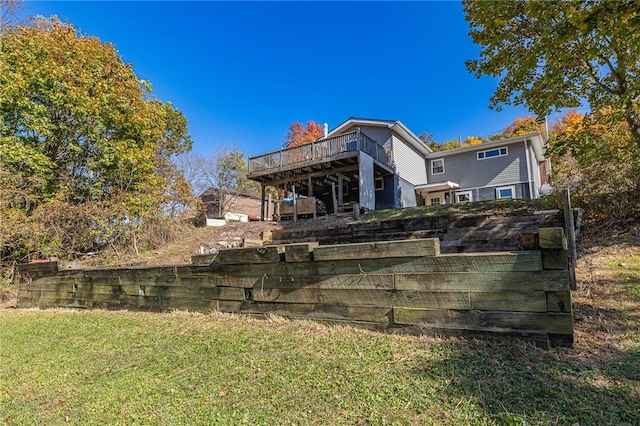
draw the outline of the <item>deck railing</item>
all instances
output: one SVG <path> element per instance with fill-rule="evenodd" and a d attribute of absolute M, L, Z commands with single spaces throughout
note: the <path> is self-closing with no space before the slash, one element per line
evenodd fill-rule
<path fill-rule="evenodd" d="M 391 167 L 392 163 L 391 152 L 372 139 L 358 131 L 344 134 L 295 147 L 283 149 L 269 153 L 249 158 L 249 175 L 289 168 L 292 166 L 323 161 L 339 156 L 345 153 L 361 151 L 366 153 L 382 164 Z"/>

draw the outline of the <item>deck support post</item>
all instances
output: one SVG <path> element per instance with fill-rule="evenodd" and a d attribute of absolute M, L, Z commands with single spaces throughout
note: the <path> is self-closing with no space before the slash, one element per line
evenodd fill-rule
<path fill-rule="evenodd" d="M 261 212 L 260 216 L 260 220 L 263 221 L 265 220 L 265 202 L 266 188 L 264 183 L 261 183 L 261 206 L 260 208 Z M 267 213 L 268 215 L 268 210 Z"/>
<path fill-rule="evenodd" d="M 338 211 L 337 199 L 336 198 L 336 191 L 335 182 L 332 181 L 331 183 L 332 189 L 332 196 L 334 212 L 334 215 L 336 215 Z"/>
<path fill-rule="evenodd" d="M 294 222 L 296 222 L 298 218 L 297 215 L 297 202 L 296 197 L 297 197 L 296 193 L 295 184 L 292 185 L 293 209 L 293 218 Z"/>

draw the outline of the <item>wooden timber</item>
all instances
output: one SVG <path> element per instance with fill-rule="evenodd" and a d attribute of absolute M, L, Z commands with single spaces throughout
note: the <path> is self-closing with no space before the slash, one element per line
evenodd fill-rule
<path fill-rule="evenodd" d="M 450 214 L 400 220 L 391 220 L 368 223 L 353 223 L 332 227 L 321 226 L 302 229 L 290 229 L 272 230 L 270 244 L 285 244 L 308 241 L 317 241 L 321 246 L 338 244 L 359 243 L 378 241 L 392 241 L 427 238 L 439 238 L 442 253 L 492 252 L 497 251 L 538 250 L 537 237 L 539 228 L 558 227 L 563 226 L 562 213 L 554 211 L 525 216 L 499 216 L 479 213 L 463 215 Z M 529 243 L 523 239 L 522 234 L 529 234 Z"/>
<path fill-rule="evenodd" d="M 568 346 L 573 340 L 571 305 L 566 250 L 559 248 L 543 248 L 539 250 L 487 253 L 439 254 L 439 238 L 331 246 L 320 246 L 316 243 L 221 250 L 213 262 L 174 266 L 63 270 L 51 264 L 19 266 L 19 307 L 87 309 L 91 308 L 163 311 L 182 309 L 205 312 L 218 311 L 260 316 L 273 314 L 338 323 L 349 323 L 378 330 L 417 330 L 421 333 L 512 335 Z M 553 229 L 540 232 L 541 246 L 563 247 L 559 231 Z"/>
<path fill-rule="evenodd" d="M 348 244 L 316 247 L 313 252 L 315 261 L 341 260 L 358 259 L 373 259 L 388 258 L 414 256 L 435 256 L 440 254 L 439 240 L 435 238 L 430 239 L 412 240 L 393 242 L 378 242 L 355 244 Z"/>

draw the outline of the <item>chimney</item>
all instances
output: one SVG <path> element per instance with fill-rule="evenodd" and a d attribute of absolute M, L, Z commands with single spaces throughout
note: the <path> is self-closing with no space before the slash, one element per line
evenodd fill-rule
<path fill-rule="evenodd" d="M 324 138 L 326 139 L 328 136 L 328 125 L 325 121 L 324 126 Z"/>

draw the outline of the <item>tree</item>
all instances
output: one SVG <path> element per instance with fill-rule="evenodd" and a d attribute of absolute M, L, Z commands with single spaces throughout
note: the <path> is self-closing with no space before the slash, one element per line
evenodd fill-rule
<path fill-rule="evenodd" d="M 435 141 L 433 134 L 426 132 L 422 132 L 418 137 L 424 144 L 434 152 L 442 150 L 442 146 Z"/>
<path fill-rule="evenodd" d="M 1 33 L 14 26 L 18 24 L 17 10 L 22 6 L 23 0 L 0 0 L 0 33 Z"/>
<path fill-rule="evenodd" d="M 502 132 L 491 136 L 491 140 L 508 138 L 520 136 L 532 133 L 542 133 L 543 130 L 542 125 L 537 118 L 530 115 L 515 118 Z"/>
<path fill-rule="evenodd" d="M 311 120 L 307 122 L 306 128 L 304 128 L 302 124 L 296 122 L 291 124 L 286 136 L 285 148 L 289 148 L 298 146 L 308 144 L 323 137 L 324 133 L 323 126 Z"/>
<path fill-rule="evenodd" d="M 260 193 L 257 182 L 252 181 L 247 178 L 248 169 L 242 152 L 221 147 L 215 155 L 205 160 L 206 176 L 208 182 L 211 190 L 217 199 L 218 213 L 218 217 L 223 217 L 229 210 L 232 204 L 232 198 L 229 194 L 241 194 L 256 195 Z"/>
<path fill-rule="evenodd" d="M 554 163 L 554 178 L 553 183 L 556 188 L 569 188 L 572 192 L 572 200 L 575 206 L 583 208 L 585 212 L 585 221 L 583 227 L 588 233 L 595 234 L 602 233 L 610 235 L 613 230 L 628 232 L 630 223 L 637 223 L 640 212 L 640 155 L 628 130 L 627 124 L 609 109 L 602 109 L 586 116 L 570 110 L 559 121 L 552 123 L 549 153 Z"/>
<path fill-rule="evenodd" d="M 40 19 L 31 27 L 17 27 L 2 36 L 0 83 L 3 89 L 0 99 L 0 115 L 2 119 L 0 157 L 14 169 L 19 169 L 28 175 L 37 174 L 43 179 L 42 198 L 46 199 L 62 192 L 68 201 L 78 202 L 94 199 L 112 199 L 134 193 L 138 200 L 141 193 L 162 192 L 162 173 L 168 166 L 167 157 L 191 148 L 191 140 L 187 133 L 186 120 L 170 103 L 166 104 L 151 98 L 149 85 L 134 74 L 131 65 L 123 63 L 112 45 L 103 43 L 96 38 L 77 34 L 74 28 L 55 19 L 50 20 Z"/>
<path fill-rule="evenodd" d="M 19 209 L 27 218 L 37 213 L 49 218 L 48 212 L 73 210 L 72 206 L 94 206 L 84 209 L 90 219 L 81 223 L 94 228 L 83 230 L 87 233 L 96 232 L 102 222 L 103 240 L 113 241 L 114 235 L 133 235 L 148 221 L 163 213 L 163 204 L 171 194 L 170 187 L 178 188 L 178 180 L 171 156 L 191 149 L 191 139 L 188 134 L 186 117 L 172 105 L 153 98 L 150 84 L 136 77 L 131 65 L 123 62 L 113 45 L 79 33 L 73 27 L 56 19 L 37 18 L 30 26 L 7 27 L 0 35 L 0 169 L 7 171 L 13 179 L 0 179 L 0 196 L 10 195 L 12 209 Z M 105 230 L 106 226 L 119 227 L 118 232 Z M 11 186 L 30 189 L 16 191 Z"/>
<path fill-rule="evenodd" d="M 501 79 L 491 99 L 491 106 L 498 109 L 504 104 L 524 104 L 538 116 L 546 116 L 553 110 L 579 107 L 586 100 L 594 112 L 608 107 L 610 113 L 625 120 L 636 146 L 640 148 L 640 118 L 636 102 L 640 96 L 640 10 L 635 0 L 531 1 L 503 1 L 497 2 L 464 0 L 463 4 L 473 41 L 482 47 L 479 59 L 467 61 L 467 68 L 478 77 L 485 75 Z"/>
<path fill-rule="evenodd" d="M 439 150 L 448 150 L 463 147 L 481 144 L 487 140 L 478 136 L 468 136 L 464 141 L 457 139 L 448 140 L 441 144 Z"/>

